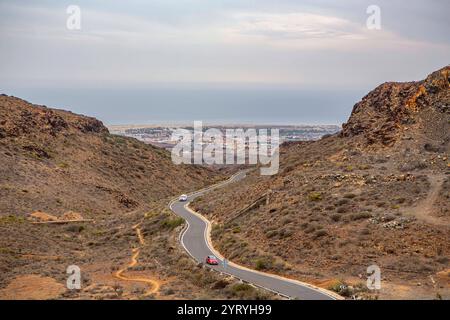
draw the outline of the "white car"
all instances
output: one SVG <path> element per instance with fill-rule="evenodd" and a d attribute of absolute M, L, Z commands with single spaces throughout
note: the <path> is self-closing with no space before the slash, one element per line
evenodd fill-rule
<path fill-rule="evenodd" d="M 188 196 L 184 194 L 179 197 L 179 201 L 187 201 L 188 197 Z"/>

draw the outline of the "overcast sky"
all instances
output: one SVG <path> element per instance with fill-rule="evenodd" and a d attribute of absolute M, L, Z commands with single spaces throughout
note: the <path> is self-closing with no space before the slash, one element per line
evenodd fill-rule
<path fill-rule="evenodd" d="M 450 28 L 450 1 L 446 0 L 335 0 L 253 0 L 156 0 L 16 1 L 0 0 L 0 91 L 9 94 L 20 94 L 39 103 L 58 103 L 78 111 L 98 116 L 108 122 L 120 123 L 120 117 L 110 118 L 103 102 L 120 108 L 101 94 L 109 91 L 123 92 L 122 100 L 133 90 L 166 91 L 166 98 L 161 96 L 152 104 L 148 102 L 148 96 L 131 102 L 153 114 L 160 105 L 174 108 L 175 101 L 170 102 L 170 96 L 182 90 L 227 90 L 225 96 L 234 89 L 256 91 L 298 90 L 298 98 L 293 97 L 287 110 L 297 104 L 307 104 L 314 100 L 310 93 L 305 101 L 301 92 L 320 92 L 330 95 L 335 91 L 342 92 L 342 105 L 330 121 L 344 119 L 354 103 L 368 90 L 385 81 L 420 80 L 432 71 L 449 64 L 450 50 L 449 32 Z M 366 26 L 367 6 L 375 4 L 381 8 L 381 30 L 368 30 Z M 72 4 L 81 7 L 81 30 L 68 30 L 66 8 Z M 195 101 L 196 105 L 221 100 L 219 94 L 213 100 Z M 63 98 L 70 91 L 80 93 L 76 98 Z M 83 96 L 83 89 L 97 97 Z M 258 100 L 247 99 L 246 103 L 258 103 Z M 235 101 L 238 108 L 243 102 Z"/>

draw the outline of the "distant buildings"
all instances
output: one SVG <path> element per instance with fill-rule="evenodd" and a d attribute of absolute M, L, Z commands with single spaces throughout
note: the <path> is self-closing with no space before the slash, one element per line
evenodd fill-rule
<path fill-rule="evenodd" d="M 175 145 L 175 141 L 171 141 L 172 132 L 175 128 L 167 126 L 147 126 L 137 127 L 133 125 L 131 126 L 114 126 L 110 127 L 110 132 L 116 134 L 135 138 L 146 143 L 160 147 L 170 149 Z M 255 126 L 254 129 L 264 129 L 268 128 L 279 129 L 280 137 L 281 142 L 288 141 L 299 141 L 318 140 L 324 135 L 329 134 L 333 134 L 341 130 L 340 126 L 332 125 L 305 125 L 289 126 L 267 125 L 265 126 Z M 225 129 L 242 128 L 241 124 L 234 126 L 214 126 L 216 128 L 225 132 Z M 181 126 L 176 128 L 192 129 L 190 126 Z M 212 126 L 208 126 L 204 125 L 204 131 L 212 127 Z"/>

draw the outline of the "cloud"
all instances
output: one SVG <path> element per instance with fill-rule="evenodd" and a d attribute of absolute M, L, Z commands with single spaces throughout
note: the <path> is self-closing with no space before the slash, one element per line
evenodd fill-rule
<path fill-rule="evenodd" d="M 331 5 L 324 2 L 308 1 L 289 1 L 261 0 L 257 4 L 240 0 L 221 2 L 188 0 L 184 2 L 172 0 L 112 2 L 80 1 L 82 16 L 82 28 L 79 32 L 66 30 L 66 8 L 63 3 L 26 1 L 18 3 L 0 3 L 0 86 L 64 86 L 68 87 L 113 86 L 122 87 L 151 86 L 156 83 L 171 84 L 190 83 L 194 84 L 229 83 L 241 85 L 247 83 L 310 86 L 351 86 L 377 83 L 387 79 L 396 80 L 400 75 L 406 79 L 418 78 L 433 69 L 447 64 L 450 47 L 447 42 L 428 43 L 431 33 L 424 38 L 410 38 L 388 22 L 395 20 L 404 21 L 403 12 L 383 6 L 382 16 L 383 26 L 381 31 L 370 31 L 365 27 L 366 9 L 363 5 Z M 416 25 L 407 26 L 410 34 L 431 24 L 425 15 Z M 438 19 L 435 24 L 443 27 L 448 23 Z"/>
<path fill-rule="evenodd" d="M 313 38 L 320 39 L 334 39 L 338 38 L 353 39 L 363 38 L 363 34 L 360 26 L 345 19 L 337 17 L 300 12 L 298 13 L 275 14 L 259 13 L 243 13 L 235 14 L 236 26 L 230 29 L 230 31 L 244 35 L 253 35 L 276 39 L 286 39 L 290 40 L 297 39 L 309 39 Z"/>

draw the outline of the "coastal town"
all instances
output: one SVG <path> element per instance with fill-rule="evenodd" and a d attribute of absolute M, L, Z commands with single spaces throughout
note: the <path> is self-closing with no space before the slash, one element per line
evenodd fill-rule
<path fill-rule="evenodd" d="M 247 125 L 211 125 L 205 124 L 202 129 L 205 131 L 212 128 L 218 129 L 225 133 L 227 129 L 243 128 L 245 130 L 252 128 L 257 130 L 264 129 L 279 129 L 280 143 L 288 141 L 312 141 L 320 139 L 322 136 L 337 133 L 341 128 L 337 125 L 257 125 L 253 126 Z M 179 129 L 193 130 L 192 124 L 190 125 L 114 125 L 108 126 L 109 131 L 113 134 L 135 138 L 145 143 L 171 150 L 176 143 L 172 138 L 172 134 L 174 130 Z"/>

